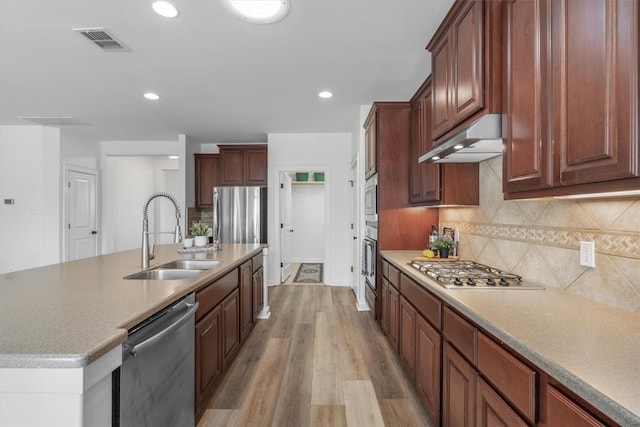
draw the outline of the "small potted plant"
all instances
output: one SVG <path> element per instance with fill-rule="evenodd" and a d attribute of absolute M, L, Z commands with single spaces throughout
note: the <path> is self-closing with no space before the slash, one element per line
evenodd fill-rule
<path fill-rule="evenodd" d="M 191 234 L 195 237 L 194 242 L 195 246 L 200 247 L 205 247 L 208 243 L 208 237 L 207 235 L 209 227 L 206 223 L 202 223 L 200 220 L 192 222 Z"/>
<path fill-rule="evenodd" d="M 440 237 L 435 239 L 432 244 L 432 248 L 438 250 L 441 258 L 449 258 L 449 253 L 452 249 L 456 247 L 456 244 L 454 240 L 448 237 Z"/>

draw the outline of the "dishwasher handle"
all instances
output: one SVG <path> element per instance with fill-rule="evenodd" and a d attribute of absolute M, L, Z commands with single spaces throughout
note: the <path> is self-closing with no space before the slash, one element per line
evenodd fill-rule
<path fill-rule="evenodd" d="M 134 357 L 137 351 L 153 344 L 184 324 L 197 310 L 199 306 L 198 302 L 192 303 L 187 303 L 186 306 L 189 307 L 188 311 L 181 317 L 166 328 L 154 335 L 135 345 L 124 343 L 123 348 L 124 350 L 129 356 Z"/>

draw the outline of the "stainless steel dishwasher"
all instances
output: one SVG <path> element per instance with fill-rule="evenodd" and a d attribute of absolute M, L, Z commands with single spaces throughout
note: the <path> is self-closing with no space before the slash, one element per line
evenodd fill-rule
<path fill-rule="evenodd" d="M 120 371 L 120 418 L 120 426 L 128 427 L 155 426 L 179 427 L 194 426 L 194 333 L 195 313 L 198 307 L 194 294 L 190 294 L 133 328 L 123 348 L 123 361 Z"/>

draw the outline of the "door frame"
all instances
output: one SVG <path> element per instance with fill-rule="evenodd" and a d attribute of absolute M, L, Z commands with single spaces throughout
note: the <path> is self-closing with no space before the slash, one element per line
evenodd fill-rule
<path fill-rule="evenodd" d="M 70 219 L 69 217 L 70 213 L 68 206 L 69 200 L 69 189 L 67 185 L 69 172 L 77 172 L 95 176 L 95 183 L 96 187 L 95 192 L 95 217 L 95 224 L 98 229 L 98 233 L 96 237 L 96 253 L 98 256 L 101 252 L 101 232 L 100 228 L 101 210 L 101 178 L 98 170 L 63 162 L 62 187 L 62 223 L 61 227 L 62 233 L 62 245 L 61 252 L 63 262 L 68 261 L 69 231 L 67 225 Z"/>
<path fill-rule="evenodd" d="M 307 171 L 324 172 L 324 196 L 325 202 L 324 206 L 325 210 L 325 234 L 323 256 L 324 256 L 323 277 L 325 285 L 332 285 L 326 281 L 331 277 L 332 265 L 328 256 L 331 246 L 331 234 L 329 231 L 331 225 L 330 186 L 330 166 L 326 165 L 306 165 L 294 166 L 289 165 L 278 167 L 275 172 L 278 178 L 278 182 L 277 186 L 278 190 L 274 196 L 274 206 L 276 210 L 273 225 L 276 231 L 273 236 L 278 240 L 270 244 L 272 248 L 280 248 L 281 243 L 280 234 L 280 193 L 279 189 L 280 185 L 279 178 L 281 173 L 293 173 L 301 171 Z M 282 259 L 282 252 L 278 249 L 278 256 L 277 263 L 278 269 Z M 280 274 L 278 274 L 278 283 L 275 284 L 280 286 Z"/>

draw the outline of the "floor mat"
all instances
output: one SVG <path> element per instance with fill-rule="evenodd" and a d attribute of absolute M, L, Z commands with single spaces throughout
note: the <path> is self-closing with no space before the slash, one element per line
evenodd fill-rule
<path fill-rule="evenodd" d="M 323 263 L 302 263 L 299 268 L 293 281 L 295 283 L 321 283 L 323 280 Z"/>

